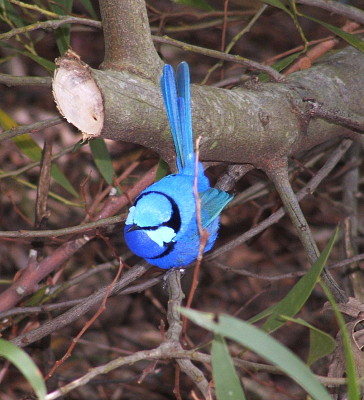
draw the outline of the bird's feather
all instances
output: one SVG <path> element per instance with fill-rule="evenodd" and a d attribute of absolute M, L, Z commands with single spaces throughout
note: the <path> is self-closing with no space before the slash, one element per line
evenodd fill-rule
<path fill-rule="evenodd" d="M 191 117 L 190 94 L 190 81 L 188 64 L 183 62 L 179 65 L 177 73 L 177 87 L 173 69 L 170 65 L 165 65 L 161 81 L 162 93 L 166 107 L 167 114 L 170 124 L 173 139 L 176 151 L 177 167 L 179 172 L 192 173 L 194 166 L 193 138 Z"/>
<path fill-rule="evenodd" d="M 164 101 L 168 118 L 175 147 L 176 153 L 176 160 L 178 171 L 181 172 L 183 168 L 183 159 L 182 136 L 180 114 L 177 99 L 177 94 L 173 68 L 171 65 L 165 65 L 162 77 L 160 82 Z"/>
<path fill-rule="evenodd" d="M 203 230 L 220 214 L 223 209 L 231 200 L 234 197 L 228 193 L 215 188 L 210 188 L 205 191 L 201 193 L 199 193 L 201 202 L 201 210 L 203 211 L 201 217 L 201 223 Z"/>
<path fill-rule="evenodd" d="M 177 93 L 178 97 L 183 99 L 183 110 L 180 114 L 182 133 L 183 156 L 184 168 L 194 171 L 194 162 L 195 164 L 194 155 L 193 135 L 192 126 L 191 104 L 190 87 L 190 74 L 188 64 L 185 62 L 181 62 L 177 69 L 177 75 L 176 79 L 177 85 Z"/>

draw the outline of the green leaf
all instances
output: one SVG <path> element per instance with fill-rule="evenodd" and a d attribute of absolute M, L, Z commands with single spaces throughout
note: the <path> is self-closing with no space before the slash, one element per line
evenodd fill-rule
<path fill-rule="evenodd" d="M 307 360 L 307 364 L 310 366 L 316 361 L 321 358 L 326 356 L 334 351 L 336 347 L 336 343 L 335 339 L 325 332 L 313 326 L 307 322 L 300 318 L 296 318 L 298 319 L 282 316 L 285 320 L 293 322 L 309 328 L 310 336 L 310 343 L 309 352 Z"/>
<path fill-rule="evenodd" d="M 283 3 L 279 0 L 263 0 L 263 2 L 267 4 L 280 9 L 289 14 L 292 18 L 294 17 L 293 14 L 289 8 Z"/>
<path fill-rule="evenodd" d="M 302 14 L 302 16 L 317 23 L 321 25 L 354 47 L 363 52 L 364 52 L 364 41 L 355 35 L 348 33 L 337 27 L 327 23 L 320 20 L 304 14 Z"/>
<path fill-rule="evenodd" d="M 28 381 L 30 383 L 39 399 L 41 400 L 45 399 L 46 393 L 46 387 L 40 371 L 33 361 L 28 355 L 27 353 L 12 343 L 7 341 L 3 339 L 0 339 L 0 355 L 9 361 L 16 366 Z"/>
<path fill-rule="evenodd" d="M 205 0 L 173 0 L 175 3 L 184 5 L 191 6 L 197 8 L 211 11 L 215 9 L 209 5 Z"/>
<path fill-rule="evenodd" d="M 300 51 L 300 52 L 295 53 L 283 58 L 276 63 L 272 65 L 272 68 L 279 72 L 286 68 L 287 67 L 291 64 L 300 56 L 304 53 L 304 51 Z M 259 80 L 263 82 L 268 81 L 269 77 L 267 73 L 262 73 L 258 75 L 259 79 Z"/>
<path fill-rule="evenodd" d="M 290 317 L 292 317 L 299 312 L 309 297 L 318 281 L 329 256 L 338 234 L 338 230 L 337 228 L 334 234 L 325 248 L 317 260 L 308 271 L 294 286 L 284 298 L 280 302 L 259 314 L 251 319 L 250 320 L 251 323 L 255 322 L 265 317 L 269 314 L 270 316 L 264 324 L 262 328 L 267 331 L 272 332 L 280 328 L 285 322 L 280 316 L 283 315 Z"/>
<path fill-rule="evenodd" d="M 42 151 L 40 147 L 32 138 L 29 134 L 25 134 L 11 138 L 22 153 L 29 157 L 33 161 L 38 163 L 41 159 L 42 155 Z M 53 179 L 72 195 L 77 198 L 79 197 L 77 193 L 69 181 L 56 164 L 52 164 L 51 169 L 51 174 Z M 0 124 L 4 130 L 11 129 L 18 126 L 18 125 L 10 116 L 0 109 Z"/>
<path fill-rule="evenodd" d="M 90 0 L 80 0 L 83 5 L 87 11 L 88 11 L 92 18 L 97 19 L 98 19 L 97 13 L 96 13 L 92 4 Z"/>
<path fill-rule="evenodd" d="M 160 159 L 157 170 L 156 175 L 156 181 L 158 181 L 160 180 L 167 175 L 169 171 L 169 167 L 167 163 L 164 160 Z"/>
<path fill-rule="evenodd" d="M 65 189 L 65 190 L 76 198 L 80 198 L 78 194 L 70 182 L 65 175 L 59 168 L 56 164 L 52 164 L 51 169 L 51 175 L 54 180 Z"/>
<path fill-rule="evenodd" d="M 55 33 L 57 46 L 61 55 L 63 55 L 68 49 L 70 45 L 70 35 L 71 31 L 70 28 L 70 24 L 66 24 L 56 29 Z M 51 10 L 60 15 L 67 15 L 71 12 L 73 4 L 73 0 L 56 0 L 56 2 L 49 2 Z"/>
<path fill-rule="evenodd" d="M 91 149 L 92 154 L 96 165 L 100 173 L 105 180 L 109 185 L 113 185 L 113 181 L 114 179 L 115 173 L 109 153 L 106 145 L 103 139 L 97 138 L 90 140 L 89 144 Z"/>
<path fill-rule="evenodd" d="M 244 400 L 246 399 L 237 374 L 224 339 L 221 335 L 216 334 L 213 341 L 211 355 L 214 384 L 215 383 L 216 396 L 218 400 L 226 400 L 230 399 L 235 400 Z"/>
<path fill-rule="evenodd" d="M 306 51 L 307 44 L 308 42 L 301 26 L 298 19 L 296 7 L 295 2 L 289 2 L 290 8 L 289 8 L 279 0 L 263 0 L 264 3 L 271 5 L 280 9 L 287 13 L 292 19 L 300 35 L 303 42 L 304 42 L 305 49 Z M 289 9 L 293 9 L 293 12 Z"/>
<path fill-rule="evenodd" d="M 7 23 L 6 18 L 2 18 L 1 15 L 6 15 L 7 18 L 17 27 L 21 27 L 26 25 L 26 21 L 22 19 L 19 15 L 19 14 L 15 9 L 13 5 L 7 0 L 3 0 L 1 1 L 0 2 L 0 9 L 1 13 L 0 15 L 0 19 L 3 19 Z"/>
<path fill-rule="evenodd" d="M 55 69 L 55 63 L 46 59 L 42 57 L 27 51 L 23 51 L 25 52 L 19 52 L 24 55 L 25 55 L 30 58 L 38 64 L 40 65 L 48 71 L 48 72 L 53 73 L 53 72 Z"/>
<path fill-rule="evenodd" d="M 351 342 L 347 328 L 343 317 L 339 310 L 334 298 L 330 291 L 322 281 L 320 283 L 333 309 L 336 318 L 338 322 L 342 339 L 343 347 L 344 347 L 345 361 L 348 392 L 349 400 L 356 400 L 360 399 L 360 391 L 358 378 L 356 370 L 355 362 L 351 346 Z"/>
<path fill-rule="evenodd" d="M 243 346 L 249 349 L 278 367 L 301 386 L 313 399 L 320 400 L 331 400 L 331 397 L 324 387 L 317 379 L 308 367 L 293 353 L 265 332 L 244 321 L 238 319 L 224 314 L 220 315 L 217 324 L 214 320 L 213 314 L 200 312 L 189 309 L 182 309 L 181 312 L 194 322 L 216 334 L 224 336 L 237 342 Z"/>

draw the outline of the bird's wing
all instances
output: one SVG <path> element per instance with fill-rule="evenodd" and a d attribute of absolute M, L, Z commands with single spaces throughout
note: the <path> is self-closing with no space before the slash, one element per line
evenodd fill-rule
<path fill-rule="evenodd" d="M 201 218 L 202 228 L 206 228 L 221 212 L 226 205 L 232 200 L 233 196 L 226 192 L 215 188 L 210 188 L 205 191 L 201 193 L 199 193 L 201 202 Z"/>
<path fill-rule="evenodd" d="M 161 79 L 161 85 L 162 93 L 171 129 L 173 140 L 175 145 L 177 160 L 177 166 L 180 173 L 183 169 L 190 166 L 193 168 L 194 161 L 193 140 L 191 116 L 190 93 L 190 78 L 188 64 L 183 61 L 179 66 L 177 72 L 177 88 L 173 69 L 171 65 L 165 65 Z"/>

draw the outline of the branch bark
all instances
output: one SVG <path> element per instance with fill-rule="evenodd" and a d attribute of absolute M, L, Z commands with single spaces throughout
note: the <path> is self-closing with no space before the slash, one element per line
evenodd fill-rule
<path fill-rule="evenodd" d="M 159 80 L 159 73 L 162 63 L 154 47 L 150 32 L 149 23 L 144 0 L 101 0 L 99 1 L 105 40 L 105 56 L 102 65 L 102 69 L 122 71 L 125 70 L 154 81 Z"/>
<path fill-rule="evenodd" d="M 192 97 L 193 125 L 195 136 L 202 136 L 200 151 L 202 160 L 219 161 L 233 163 L 248 163 L 264 170 L 270 170 L 277 160 L 291 156 L 338 136 L 361 140 L 360 135 L 349 129 L 319 118 L 312 118 L 311 108 L 312 100 L 326 109 L 339 109 L 343 115 L 364 115 L 364 86 L 361 77 L 364 73 L 364 54 L 352 48 L 347 48 L 327 58 L 327 60 L 307 70 L 294 73 L 284 83 L 252 83 L 248 86 L 232 90 L 211 87 L 192 85 Z M 109 71 L 92 70 L 79 61 L 74 60 L 70 69 L 77 75 L 87 68 L 103 101 L 103 124 L 100 130 L 92 135 L 110 139 L 137 143 L 156 151 L 169 163 L 174 157 L 173 146 L 158 84 L 125 71 Z M 60 102 L 71 104 L 83 115 L 82 104 L 74 102 L 72 88 L 63 97 L 56 99 L 61 110 Z M 60 62 L 60 66 L 56 72 L 53 87 L 58 84 L 57 75 L 61 73 L 63 60 L 69 64 L 69 54 Z M 154 81 L 160 77 L 160 69 Z M 82 131 L 88 134 L 83 125 Z"/>
<path fill-rule="evenodd" d="M 364 12 L 358 8 L 351 6 L 347 4 L 343 4 L 340 2 L 332 0 L 297 0 L 297 3 L 316 7 L 324 9 L 328 11 L 339 15 L 344 16 L 350 19 L 358 22 L 364 25 Z"/>

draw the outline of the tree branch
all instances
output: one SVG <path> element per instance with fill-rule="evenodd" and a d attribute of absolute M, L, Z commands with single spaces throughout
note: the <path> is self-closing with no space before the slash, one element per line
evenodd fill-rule
<path fill-rule="evenodd" d="M 0 294 L 0 312 L 9 309 L 19 302 L 23 298 L 37 290 L 38 283 L 61 265 L 86 244 L 95 237 L 91 235 L 89 236 L 84 235 L 82 238 L 76 238 L 59 246 L 54 252 L 39 262 L 35 262 L 31 265 L 22 271 L 21 275 L 14 281 L 12 285 Z M 128 193 L 121 196 L 111 196 L 105 203 L 102 209 L 94 218 L 95 221 L 113 215 L 123 207 L 129 203 L 130 199 L 135 197 L 142 190 L 153 182 L 155 174 L 156 167 L 153 167 Z"/>
<path fill-rule="evenodd" d="M 25 133 L 35 133 L 48 127 L 50 127 L 61 123 L 65 121 L 60 117 L 55 117 L 50 119 L 36 122 L 35 123 L 21 126 L 4 131 L 0 134 L 0 141 L 12 138 L 13 137 L 21 135 Z"/>
<path fill-rule="evenodd" d="M 105 51 L 105 57 L 101 68 L 119 71 L 126 70 L 151 80 L 155 82 L 159 80 L 159 73 L 162 63 L 154 47 L 150 32 L 149 23 L 144 0 L 101 0 L 99 1 L 104 33 Z"/>
<path fill-rule="evenodd" d="M 296 0 L 297 3 L 317 7 L 339 15 L 344 16 L 351 20 L 356 21 L 364 25 L 364 11 L 361 10 L 355 7 L 332 0 Z"/>
<path fill-rule="evenodd" d="M 0 73 L 0 82 L 1 84 L 5 84 L 7 86 L 42 86 L 51 87 L 51 85 L 52 81 L 50 77 L 24 76 L 16 76 L 8 74 L 2 73 Z"/>
<path fill-rule="evenodd" d="M 346 48 L 308 70 L 296 72 L 283 83 L 250 84 L 248 87 L 231 90 L 202 86 L 192 85 L 192 95 L 193 125 L 195 137 L 202 135 L 201 150 L 201 160 L 218 161 L 242 164 L 247 163 L 264 170 L 270 169 L 283 157 L 288 157 L 309 149 L 334 137 L 359 137 L 360 135 L 352 131 L 353 121 L 348 129 L 318 118 L 312 118 L 308 98 L 321 105 L 326 109 L 340 109 L 343 115 L 362 115 L 364 111 L 364 85 L 360 78 L 364 73 L 364 54 L 352 48 Z M 171 136 L 166 133 L 168 126 L 159 86 L 151 82 L 126 72 L 90 70 L 91 79 L 94 80 L 103 100 L 104 123 L 98 133 L 100 137 L 137 143 L 156 151 L 169 163 L 175 158 Z M 70 69 L 79 75 L 87 67 L 75 60 Z M 72 105 L 75 100 L 69 90 L 62 100 Z M 54 84 L 57 85 L 57 71 Z M 78 109 L 83 106 L 77 102 Z"/>

